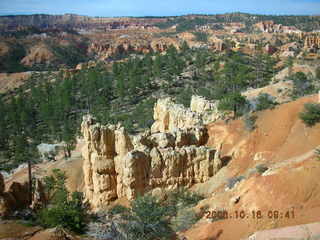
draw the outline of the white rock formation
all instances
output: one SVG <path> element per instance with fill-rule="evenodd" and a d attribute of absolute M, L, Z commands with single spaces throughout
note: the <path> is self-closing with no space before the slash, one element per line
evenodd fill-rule
<path fill-rule="evenodd" d="M 38 145 L 37 148 L 40 155 L 41 159 L 46 160 L 56 159 L 55 158 L 55 156 L 60 152 L 58 151 L 63 151 L 65 144 L 64 143 L 52 144 L 51 144 L 42 143 Z"/>
<path fill-rule="evenodd" d="M 202 121 L 200 115 L 186 108 L 182 105 L 174 103 L 171 98 L 166 98 L 164 99 L 159 99 L 154 107 L 154 117 L 155 123 L 152 125 L 151 130 L 152 133 L 159 132 L 170 132 L 177 128 L 187 128 L 202 125 Z"/>
<path fill-rule="evenodd" d="M 207 130 L 202 124 L 201 115 L 208 110 L 216 109 L 216 105 L 201 98 L 194 98 L 193 102 L 194 112 L 172 102 L 170 98 L 158 100 L 154 108 L 155 123 L 150 130 L 135 136 L 129 136 L 121 125 L 110 125 L 104 126 L 96 122 L 94 118 L 88 115 L 84 117 L 81 127 L 85 143 L 82 153 L 85 160 L 83 164 L 86 199 L 90 202 L 93 209 L 100 209 L 116 199 L 125 197 L 130 200 L 134 198 L 139 194 L 143 194 L 156 188 L 169 189 L 184 186 L 188 187 L 196 183 L 201 183 L 206 181 L 220 169 L 222 164 L 216 150 L 205 147 L 208 137 Z M 200 110 L 203 106 L 204 111 Z"/>
<path fill-rule="evenodd" d="M 222 117 L 221 112 L 218 111 L 218 107 L 219 101 L 211 101 L 207 100 L 203 97 L 194 95 L 192 97 L 190 105 L 191 111 L 195 112 L 199 114 L 200 114 L 204 124 L 205 124 L 216 121 L 217 120 Z"/>
<path fill-rule="evenodd" d="M 83 166 L 85 181 L 85 194 L 94 209 L 99 209 L 115 199 L 125 197 L 128 199 L 132 199 L 137 196 L 158 187 L 171 189 L 182 186 L 191 186 L 192 184 L 206 181 L 218 171 L 221 167 L 221 160 L 215 155 L 216 151 L 201 145 L 206 142 L 207 136 L 204 128 L 179 131 L 178 129 L 174 134 L 157 133 L 135 139 L 135 145 L 132 144 L 131 138 L 126 134 L 124 130 L 120 130 L 112 126 L 103 126 L 95 123 L 91 117 L 85 117 L 82 124 L 82 130 L 86 143 L 83 149 L 83 156 L 85 160 Z"/>

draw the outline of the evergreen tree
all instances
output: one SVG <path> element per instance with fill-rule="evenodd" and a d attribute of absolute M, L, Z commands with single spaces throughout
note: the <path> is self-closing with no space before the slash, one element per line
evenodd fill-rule
<path fill-rule="evenodd" d="M 124 99 L 126 93 L 125 86 L 125 81 L 124 77 L 122 73 L 120 73 L 117 77 L 116 81 L 117 87 L 116 85 L 117 89 L 117 95 L 122 99 Z"/>
<path fill-rule="evenodd" d="M 161 73 L 162 64 L 160 55 L 158 54 L 156 54 L 155 59 L 153 63 L 153 75 L 156 77 L 160 77 Z"/>
<path fill-rule="evenodd" d="M 190 48 L 185 40 L 182 44 L 181 49 L 182 53 L 184 54 L 190 50 Z"/>
<path fill-rule="evenodd" d="M 234 112 L 234 116 L 239 116 L 243 114 L 245 110 L 247 102 L 246 98 L 242 96 L 239 92 L 237 92 L 229 94 L 220 101 L 218 106 L 219 110 L 229 111 L 233 111 Z"/>

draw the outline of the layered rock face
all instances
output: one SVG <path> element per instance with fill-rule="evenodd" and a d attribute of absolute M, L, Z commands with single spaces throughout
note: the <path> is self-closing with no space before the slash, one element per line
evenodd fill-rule
<path fill-rule="evenodd" d="M 193 128 L 191 127 L 201 126 L 204 124 L 215 121 L 221 118 L 222 116 L 221 112 L 218 111 L 218 101 L 207 101 L 204 97 L 198 96 L 192 96 L 189 110 L 182 105 L 174 103 L 171 98 L 167 98 L 158 100 L 154 107 L 154 118 L 155 122 L 151 128 L 151 132 L 160 132 L 173 131 L 178 128 L 178 129 Z"/>
<path fill-rule="evenodd" d="M 225 50 L 226 46 L 223 40 L 220 39 L 214 36 L 209 38 L 209 42 L 211 43 L 211 47 L 214 49 L 218 51 L 221 51 Z"/>
<path fill-rule="evenodd" d="M 54 55 L 48 48 L 48 47 L 43 44 L 38 44 L 40 45 L 33 46 L 29 51 L 29 52 L 21 61 L 22 64 L 28 66 L 32 66 L 36 64 L 48 64 L 54 60 L 55 59 Z"/>
<path fill-rule="evenodd" d="M 100 59 L 106 59 L 114 55 L 118 55 L 131 53 L 136 52 L 142 53 L 146 53 L 150 52 L 151 48 L 151 47 L 146 44 L 140 43 L 141 45 L 132 42 L 126 41 L 117 41 L 119 42 L 110 43 L 106 43 L 94 42 L 90 45 L 88 49 L 88 53 L 92 55 L 98 55 Z"/>
<path fill-rule="evenodd" d="M 175 104 L 170 97 L 169 98 L 161 99 L 155 104 L 154 109 L 154 118 L 155 122 L 151 128 L 151 132 L 160 132 L 173 131 L 178 128 L 188 128 L 202 125 L 202 120 L 199 114 L 183 107 L 183 105 Z"/>
<path fill-rule="evenodd" d="M 2 175 L 0 173 L 0 217 L 6 216 L 10 214 L 14 210 L 22 208 L 28 205 L 28 187 L 27 183 L 23 184 L 15 182 L 14 182 L 9 186 L 7 191 L 5 191 L 5 185 L 4 180 Z"/>
<path fill-rule="evenodd" d="M 310 35 L 305 38 L 304 47 L 307 48 L 320 48 L 320 34 L 312 34 L 314 35 Z"/>
<path fill-rule="evenodd" d="M 256 28 L 263 32 L 270 33 L 296 33 L 300 34 L 301 32 L 300 30 L 293 26 L 284 26 L 281 24 L 276 24 L 272 21 L 262 21 L 264 22 L 260 22 L 254 25 Z"/>
<path fill-rule="evenodd" d="M 106 59 L 112 56 L 116 55 L 136 53 L 141 53 L 145 54 L 151 52 L 164 52 L 172 45 L 179 49 L 180 43 L 176 39 L 166 38 L 162 38 L 150 39 L 147 35 L 145 39 L 136 39 L 133 37 L 127 36 L 123 35 L 125 36 L 120 36 L 117 40 L 113 41 L 96 41 L 91 44 L 88 49 L 88 53 L 92 55 L 98 55 L 100 60 Z"/>
<path fill-rule="evenodd" d="M 0 217 L 4 217 L 8 216 L 13 212 L 20 209 L 23 209 L 29 206 L 29 200 L 28 198 L 29 194 L 28 182 L 22 182 L 24 183 L 16 182 L 11 182 L 5 189 L 5 183 L 3 177 L 0 172 Z M 30 206 L 33 209 L 41 207 L 46 200 L 45 197 L 45 191 L 41 181 L 38 179 L 36 179 L 36 182 L 32 198 L 33 198 L 32 203 Z"/>
<path fill-rule="evenodd" d="M 156 122 L 152 129 L 135 136 L 129 136 L 121 125 L 110 125 L 104 126 L 98 123 L 90 115 L 83 117 L 82 132 L 86 143 L 83 149 L 85 186 L 85 194 L 94 209 L 99 209 L 116 199 L 124 197 L 130 200 L 134 198 L 139 194 L 143 194 L 156 188 L 170 189 L 184 186 L 189 187 L 193 184 L 207 181 L 211 177 L 221 168 L 222 163 L 216 150 L 205 146 L 208 138 L 207 130 L 202 124 L 201 115 L 174 103 L 169 99 L 163 99 L 156 102 L 154 115 Z"/>
<path fill-rule="evenodd" d="M 103 126 L 99 124 L 95 124 L 95 120 L 89 116 L 88 116 L 83 119 L 82 127 L 81 125 L 83 135 L 86 142 L 82 152 L 85 159 L 84 166 L 83 165 L 85 179 L 84 179 L 86 187 L 86 196 L 91 202 L 93 206 L 99 206 L 117 198 L 118 196 L 122 196 L 123 191 L 120 184 L 118 187 L 118 182 L 122 181 L 124 162 L 121 161 L 127 153 L 133 149 L 131 142 L 128 136 L 125 132 L 124 129 L 119 126 L 109 125 L 111 126 Z"/>
<path fill-rule="evenodd" d="M 199 96 L 192 96 L 190 105 L 191 111 L 195 112 L 199 114 L 203 120 L 204 125 L 205 124 L 216 121 L 222 117 L 222 113 L 218 110 L 219 101 L 211 101 L 207 100 L 203 97 Z"/>
<path fill-rule="evenodd" d="M 4 179 L 1 173 L 0 174 L 0 217 L 1 217 L 5 216 L 8 212 L 8 201 L 7 197 L 6 197 L 4 192 L 5 188 Z"/>
<path fill-rule="evenodd" d="M 283 30 L 282 25 L 280 24 L 274 24 L 274 22 L 272 21 L 262 21 L 264 22 L 260 22 L 256 24 L 255 23 L 255 27 L 262 31 L 263 32 L 273 33 L 274 32 L 282 32 Z"/>
<path fill-rule="evenodd" d="M 139 28 L 145 28 L 152 27 L 152 24 L 159 22 L 163 22 L 167 19 L 157 18 L 112 18 L 90 17 L 73 14 L 55 15 L 36 14 L 34 15 L 26 15 L 8 16 L 0 17 L 0 23 L 3 27 L 11 29 L 18 29 L 22 26 L 32 26 L 40 28 L 62 27 L 75 28 L 89 28 L 87 29 L 96 28 L 116 29 Z"/>

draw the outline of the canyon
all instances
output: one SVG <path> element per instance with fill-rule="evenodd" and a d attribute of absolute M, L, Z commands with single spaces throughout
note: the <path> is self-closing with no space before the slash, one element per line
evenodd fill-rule
<path fill-rule="evenodd" d="M 64 146 L 51 161 L 43 155 L 32 166 L 34 181 L 33 202 L 28 201 L 28 171 L 25 164 L 14 171 L 0 173 L 0 239 L 58 240 L 83 238 L 58 227 L 47 229 L 26 226 L 17 220 L 20 216 L 48 206 L 44 179 L 58 169 L 66 173 L 66 187 L 70 193 L 77 191 L 84 193 L 84 202 L 90 214 L 117 225 L 117 215 L 114 222 L 107 216 L 115 206 L 130 207 L 141 196 L 154 196 L 159 202 L 167 200 L 170 192 L 179 189 L 185 189 L 202 197 L 195 205 L 188 208 L 198 219 L 186 230 L 176 231 L 176 239 L 198 240 L 269 239 L 272 234 L 277 239 L 297 237 L 303 238 L 318 236 L 320 209 L 320 187 L 318 179 L 320 168 L 317 152 L 320 136 L 319 123 L 311 127 L 304 124 L 299 115 L 308 103 L 318 104 L 320 41 L 318 16 L 298 17 L 300 22 L 290 17 L 263 16 L 236 13 L 216 15 L 189 15 L 177 17 L 105 18 L 81 16 L 72 14 L 58 15 L 0 16 L 0 78 L 1 110 L 5 113 L 0 122 L 1 132 L 21 125 L 20 132 L 10 131 L 0 139 L 0 167 L 8 163 L 7 158 L 20 154 L 19 148 L 12 148 L 16 143 L 21 149 L 34 143 Z M 246 108 L 237 115 L 230 96 L 246 101 Z M 228 212 L 230 217 L 209 218 L 208 214 L 217 211 Z M 257 110 L 253 107 L 262 95 L 267 106 Z M 17 137 L 29 134 L 24 142 Z M 246 214 L 244 218 L 238 216 L 242 211 Z M 66 157 L 66 146 L 71 155 Z M 23 155 L 22 162 L 30 155 Z M 40 133 L 40 139 L 32 138 Z M 9 154 L 3 154 L 5 146 Z M 253 213 L 261 213 L 261 219 Z M 20 229 L 15 234 L 11 229 Z M 221 107 L 224 100 L 226 110 Z"/>
<path fill-rule="evenodd" d="M 155 18 L 151 19 L 145 18 L 113 18 L 93 17 L 83 16 L 74 14 L 54 15 L 36 14 L 29 16 L 5 16 L 0 18 L 0 24 L 2 28 L 10 30 L 15 30 L 30 26 L 38 27 L 43 28 L 59 28 L 68 27 L 82 29 L 90 29 L 94 28 L 103 29 L 115 29 L 138 28 L 146 28 L 151 27 L 151 23 L 156 23 L 166 21 L 166 19 L 160 18 Z"/>

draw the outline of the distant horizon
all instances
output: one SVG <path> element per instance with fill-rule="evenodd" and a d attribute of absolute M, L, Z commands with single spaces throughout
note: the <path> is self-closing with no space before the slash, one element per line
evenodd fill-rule
<path fill-rule="evenodd" d="M 74 14 L 93 17 L 104 17 L 108 18 L 115 17 L 141 17 L 145 16 L 156 17 L 164 17 L 188 15 L 192 14 L 201 15 L 212 15 L 239 12 L 244 13 L 264 15 L 299 15 L 309 16 L 320 15 L 320 0 L 271 0 L 267 1 L 245 0 L 197 0 L 196 2 L 192 0 L 164 0 L 160 1 L 146 0 L 91 0 L 90 2 L 86 0 L 79 0 L 70 5 L 70 0 L 57 0 L 53 1 L 45 0 L 0 0 L 0 16 L 25 15 L 43 14 L 52 15 Z"/>
<path fill-rule="evenodd" d="M 55 14 L 49 13 L 33 13 L 27 14 L 29 13 L 21 14 L 1 14 L 0 12 L 0 17 L 21 16 L 45 15 L 52 16 L 74 15 L 79 16 L 94 18 L 160 18 L 179 17 L 196 15 L 203 16 L 213 16 L 218 15 L 237 14 L 258 15 L 265 16 L 320 16 L 320 14 L 266 14 L 260 13 L 240 12 L 234 12 L 214 13 L 211 14 L 207 13 L 189 13 L 177 15 L 140 15 L 132 16 L 128 15 L 120 16 L 97 16 L 89 15 L 74 13 L 69 13 L 68 12 L 64 13 Z"/>

